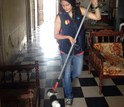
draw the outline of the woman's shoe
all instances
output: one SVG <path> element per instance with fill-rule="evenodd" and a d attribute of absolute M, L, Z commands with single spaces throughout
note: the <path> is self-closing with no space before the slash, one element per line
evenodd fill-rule
<path fill-rule="evenodd" d="M 66 99 L 66 100 L 65 104 L 68 105 L 72 105 L 73 101 L 73 99 Z"/>

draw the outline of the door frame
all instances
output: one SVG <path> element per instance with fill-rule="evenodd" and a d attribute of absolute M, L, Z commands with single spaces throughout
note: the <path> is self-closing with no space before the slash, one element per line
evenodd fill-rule
<path fill-rule="evenodd" d="M 4 50 L 4 46 L 3 43 L 4 45 L 4 40 L 3 27 L 3 13 L 2 15 L 3 11 L 2 12 L 3 9 L 2 4 L 2 0 L 0 0 L 0 64 L 4 64 L 5 60 Z"/>

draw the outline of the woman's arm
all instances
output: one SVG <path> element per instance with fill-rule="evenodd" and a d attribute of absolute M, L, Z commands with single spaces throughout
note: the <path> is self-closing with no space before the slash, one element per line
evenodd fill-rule
<path fill-rule="evenodd" d="M 93 20 L 101 20 L 101 12 L 100 12 L 100 9 L 99 10 L 98 1 L 97 0 L 92 0 L 92 4 L 95 9 L 95 13 L 89 12 L 87 13 L 87 16 L 89 19 L 93 19 Z M 82 15 L 84 15 L 86 11 L 86 9 L 82 7 L 80 7 L 80 10 L 81 10 Z M 95 8 L 96 7 L 96 8 Z"/>
<path fill-rule="evenodd" d="M 63 35 L 59 33 L 61 29 L 61 20 L 59 15 L 58 15 L 55 20 L 54 29 L 54 37 L 59 40 L 64 39 L 70 39 L 68 40 L 72 43 L 75 43 L 76 41 L 77 40 L 73 40 L 75 39 L 68 35 Z"/>

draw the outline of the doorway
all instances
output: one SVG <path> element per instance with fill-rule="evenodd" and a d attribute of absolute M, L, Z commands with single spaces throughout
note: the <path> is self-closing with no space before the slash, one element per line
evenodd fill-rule
<path fill-rule="evenodd" d="M 44 22 L 45 22 L 51 21 L 49 22 L 54 21 L 56 14 L 56 0 L 43 0 L 43 10 Z"/>
<path fill-rule="evenodd" d="M 42 51 L 43 51 L 45 56 L 48 57 L 52 57 L 56 56 L 56 54 L 58 50 L 58 44 L 54 37 L 54 22 L 56 15 L 58 12 L 58 0 L 43 0 L 42 2 L 43 18 L 43 22 L 40 26 L 39 24 L 38 34 L 39 33 L 40 46 L 42 47 Z"/>

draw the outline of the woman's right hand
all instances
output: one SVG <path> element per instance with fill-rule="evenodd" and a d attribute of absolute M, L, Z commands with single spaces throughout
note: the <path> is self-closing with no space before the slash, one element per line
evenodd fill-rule
<path fill-rule="evenodd" d="M 71 44 L 75 44 L 76 42 L 76 40 L 70 36 L 68 36 L 68 38 Z"/>

